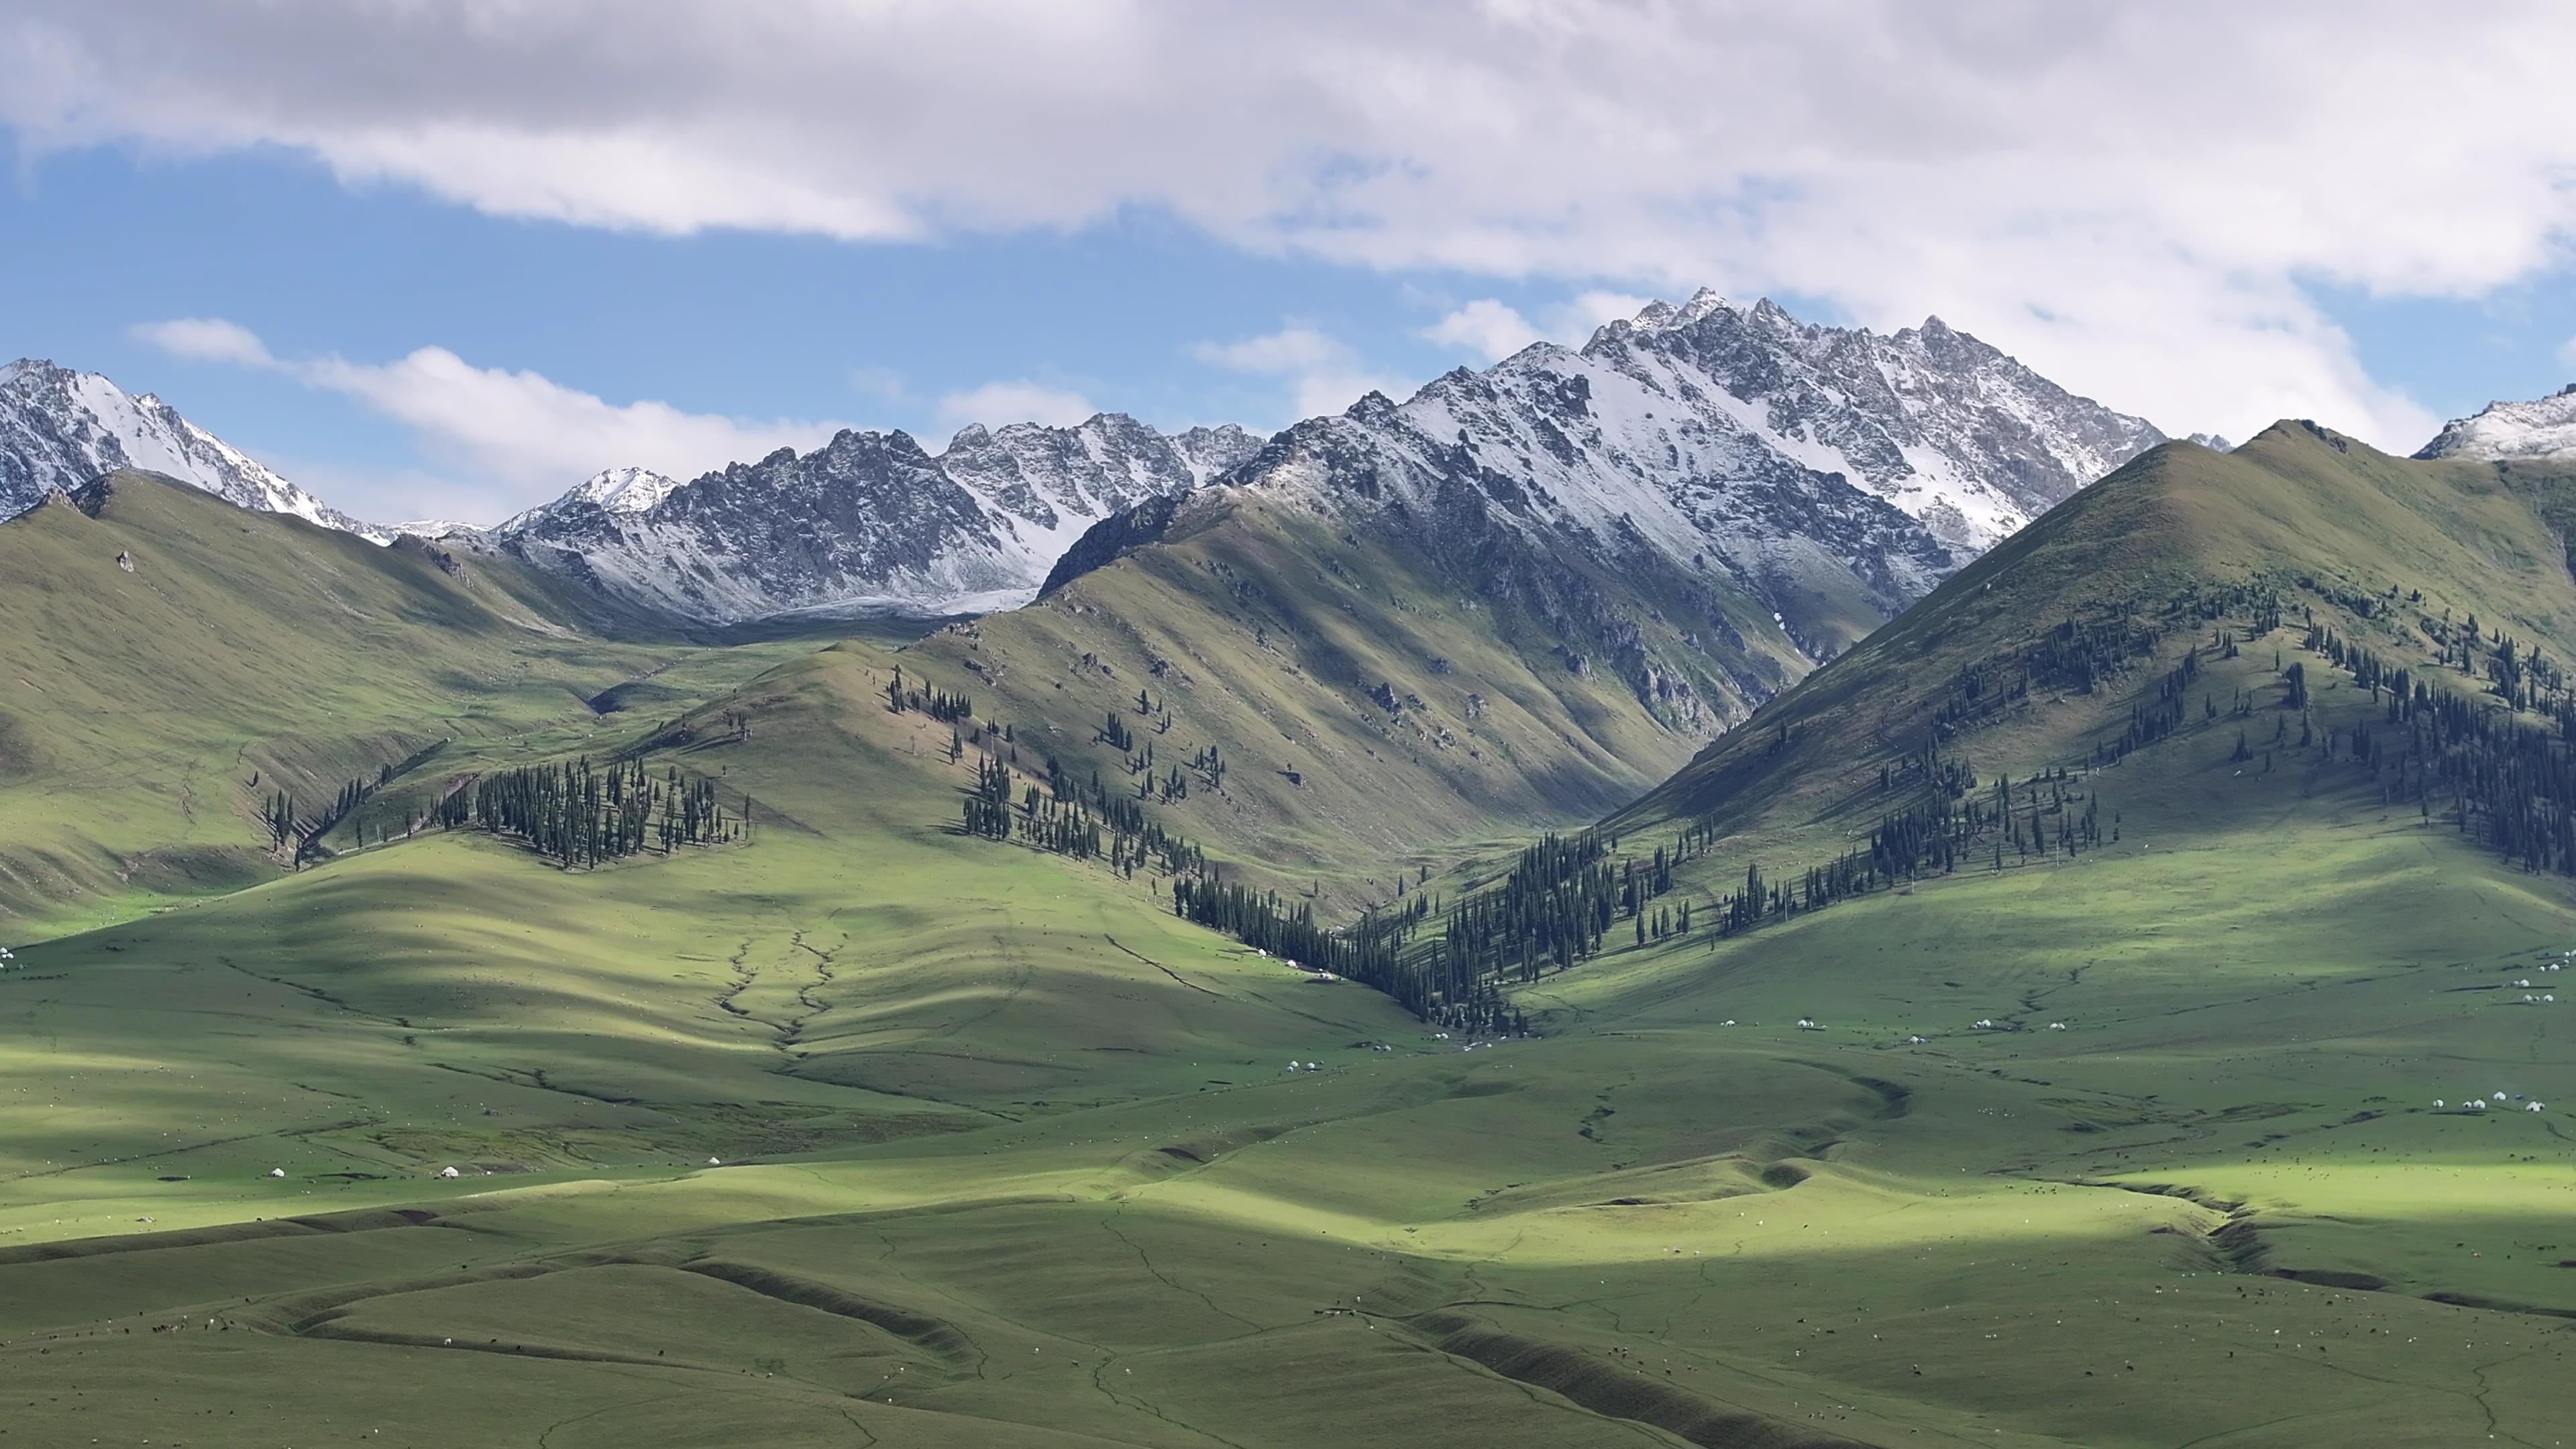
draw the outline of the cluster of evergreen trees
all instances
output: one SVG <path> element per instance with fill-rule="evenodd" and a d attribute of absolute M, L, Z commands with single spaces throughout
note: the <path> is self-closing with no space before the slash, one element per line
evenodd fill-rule
<path fill-rule="evenodd" d="M 264 805 L 263 820 L 269 832 L 271 849 L 283 848 L 288 840 L 296 835 L 297 815 L 292 797 L 283 790 L 272 793 Z"/>
<path fill-rule="evenodd" d="M 470 827 L 521 840 L 533 851 L 570 869 L 657 849 L 666 856 L 682 845 L 714 845 L 743 839 L 751 827 L 756 804 L 746 795 L 732 812 L 719 801 L 713 779 L 683 777 L 675 766 L 657 780 L 639 759 L 596 769 L 584 758 L 559 764 L 520 767 L 483 776 L 443 798 L 429 815 L 430 822 L 447 829 Z"/>
<path fill-rule="evenodd" d="M 1524 850 L 1502 883 L 1458 901 L 1450 908 L 1437 952 L 1436 973 L 1444 993 L 1471 991 L 1488 976 L 1530 982 L 1548 970 L 1562 970 L 1599 951 L 1604 938 L 1621 914 L 1633 914 L 1640 901 L 1670 890 L 1671 866 L 1660 849 L 1642 895 L 1630 863 L 1611 860 L 1605 837 L 1589 832 L 1571 837 L 1548 836 Z"/>
<path fill-rule="evenodd" d="M 1077 789 L 1055 758 L 1048 759 L 1050 787 L 1044 792 L 1029 784 L 1016 802 L 1012 798 L 1013 773 L 999 758 L 988 755 L 978 762 L 976 786 L 963 802 L 964 828 L 967 834 L 998 841 L 1010 841 L 1079 859 L 1103 859 L 1122 876 L 1130 878 L 1140 866 L 1170 876 L 1202 870 L 1206 864 L 1199 848 L 1151 818 L 1135 798 L 1109 792 L 1095 773 L 1087 789 Z"/>
<path fill-rule="evenodd" d="M 1433 901 L 1422 893 L 1390 909 L 1369 908 L 1353 925 L 1336 931 L 1316 924 L 1309 903 L 1287 904 L 1274 892 L 1261 892 L 1210 874 L 1177 877 L 1173 882 L 1174 911 L 1183 918 L 1218 930 L 1306 967 L 1327 970 L 1381 992 L 1428 1023 L 1471 1034 L 1523 1034 L 1529 1030 L 1526 1016 L 1503 998 L 1497 977 L 1449 971 L 1450 961 L 1439 949 L 1408 949 L 1413 937 L 1433 912 Z"/>
<path fill-rule="evenodd" d="M 2120 735 L 2097 743 L 2091 759 L 2096 767 L 2119 764 L 2128 754 L 2163 740 L 2181 728 L 2186 718 L 2188 692 L 2199 674 L 2199 654 L 2197 646 L 2159 680 L 2153 700 L 2140 699 L 2132 703 L 2129 722 Z"/>
<path fill-rule="evenodd" d="M 2564 719 L 2576 712 L 2576 703 L 2569 700 L 2563 671 L 2536 646 L 2525 647 L 2520 640 L 2499 630 L 2483 631 L 2474 613 L 2469 615 L 2464 626 L 2453 626 L 2446 617 L 2442 622 L 2423 621 L 2435 640 L 2439 662 L 2473 678 L 2483 676 L 2501 701 L 2517 710 L 2545 713 Z"/>
<path fill-rule="evenodd" d="M 1617 856 L 1618 838 L 1590 831 L 1570 838 L 1550 835 L 1524 850 L 1502 881 L 1450 904 L 1445 911 L 1419 893 L 1395 913 L 1397 919 L 1441 919 L 1442 932 L 1405 957 L 1390 993 L 1426 1020 L 1468 1031 L 1527 1031 L 1526 1018 L 1504 998 L 1505 987 L 1566 969 L 1602 950 L 1619 920 L 1626 919 L 1637 944 L 1684 935 L 1692 931 L 1692 906 L 1648 908 L 1674 888 L 1674 867 L 1706 844 L 1694 826 L 1647 858 Z"/>
<path fill-rule="evenodd" d="M 310 819 L 300 819 L 292 797 L 283 791 L 275 792 L 264 805 L 263 816 L 272 849 L 282 849 L 291 841 L 294 846 L 293 862 L 298 868 L 315 850 L 319 841 L 355 812 L 379 789 L 438 754 L 450 742 L 445 737 L 400 761 L 385 763 L 371 776 L 346 780 L 325 812 Z"/>
<path fill-rule="evenodd" d="M 970 720 L 973 714 L 971 697 L 962 693 L 952 694 L 933 688 L 907 687 L 900 666 L 896 666 L 886 688 L 889 712 L 899 714 L 909 711 L 926 714 L 935 721 L 953 724 Z"/>
<path fill-rule="evenodd" d="M 2310 625 L 2307 646 L 2343 668 L 2383 706 L 2383 728 L 2374 731 L 2365 723 L 2326 733 L 2326 754 L 2370 771 L 2386 804 L 2413 801 L 2428 822 L 2437 805 L 2447 805 L 2457 829 L 2531 870 L 2576 875 L 2576 710 L 2555 709 L 2555 730 L 2518 720 L 2510 710 L 2420 680 L 2325 626 Z M 2511 671 L 2500 671 L 2495 682 L 2513 692 L 2526 687 Z"/>
<path fill-rule="evenodd" d="M 1380 929 L 1335 931 L 1316 924 L 1310 903 L 1286 904 L 1276 892 L 1260 892 L 1215 876 L 1176 876 L 1172 884 L 1175 913 L 1185 919 L 1225 932 L 1248 944 L 1312 969 L 1326 970 L 1383 989 L 1398 980 L 1403 932 Z"/>
<path fill-rule="evenodd" d="M 2072 856 L 2105 843 L 2098 796 L 2062 767 L 2052 767 L 2015 785 L 2009 776 L 1997 776 L 1991 792 L 1954 800 L 1936 796 L 1883 816 L 1866 843 L 1788 877 L 1767 880 L 1757 864 L 1748 866 L 1744 886 L 1720 900 L 1714 917 L 1720 938 L 1752 929 L 1769 920 L 1823 908 L 1844 899 L 1985 863 L 2000 872 L 2009 849 L 2018 862 L 2060 854 Z"/>

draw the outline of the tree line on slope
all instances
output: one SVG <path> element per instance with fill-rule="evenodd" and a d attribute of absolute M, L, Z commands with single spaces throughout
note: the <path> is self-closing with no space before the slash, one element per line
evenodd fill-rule
<path fill-rule="evenodd" d="M 743 839 L 752 827 L 756 806 L 748 794 L 729 812 L 711 779 L 684 777 L 675 765 L 657 780 L 639 758 L 595 769 L 586 757 L 556 764 L 526 766 L 484 775 L 443 797 L 423 819 L 443 829 L 472 828 L 516 840 L 568 870 L 653 851 L 668 856 L 680 847 L 723 844 Z"/>
<path fill-rule="evenodd" d="M 2515 715 L 2511 701 L 2536 699 L 2528 665 L 2513 665 L 2511 642 L 2498 637 L 2495 703 L 2466 697 L 2451 689 L 2434 687 L 2325 625 L 2310 624 L 2304 645 L 2342 668 L 2381 705 L 2382 730 L 2358 721 L 2350 731 L 2329 732 L 2325 750 L 2369 771 L 2389 805 L 2412 800 L 2429 823 L 2436 801 L 2446 797 L 2456 829 L 2530 870 L 2576 876 L 2576 711 L 2561 698 L 2553 709 L 2555 730 L 2527 724 Z"/>

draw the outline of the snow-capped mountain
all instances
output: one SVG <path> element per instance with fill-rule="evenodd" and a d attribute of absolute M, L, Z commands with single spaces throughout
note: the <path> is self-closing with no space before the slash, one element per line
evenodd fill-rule
<path fill-rule="evenodd" d="M 1116 413 L 1070 428 L 968 426 L 935 455 L 904 433 L 847 431 L 802 457 L 788 450 L 681 484 L 638 469 L 613 470 L 493 531 L 497 546 L 633 601 L 714 622 L 792 611 L 969 609 L 1022 600 L 1091 526 L 1134 506 L 1219 481 L 1339 488 L 1369 474 L 1417 498 L 1461 478 L 1533 521 L 1646 538 L 1675 559 L 1713 555 L 1747 578 L 1858 577 L 1882 613 L 1893 613 L 1963 561 L 2164 436 L 2146 422 L 2072 395 L 1990 346 L 1934 320 L 1888 335 L 1803 324 L 1769 301 L 1741 308 L 1705 291 L 1680 307 L 1659 303 L 1601 329 L 1580 351 L 1540 343 L 1482 372 L 1453 371 L 1399 404 L 1373 394 L 1343 415 L 1303 422 L 1267 445 L 1233 426 L 1168 435 Z"/>
<path fill-rule="evenodd" d="M 1889 335 L 1801 323 L 1767 298 L 1745 309 L 1705 289 L 1681 307 L 1653 303 L 1630 321 L 1608 323 L 1573 360 L 1551 355 L 1548 366 L 1578 369 L 1604 385 L 1602 416 L 1633 458 L 1669 445 L 1688 458 L 1694 436 L 1748 438 L 1778 457 L 1816 471 L 1836 474 L 1901 508 L 1949 546 L 1979 552 L 2164 436 L 2149 423 L 2069 393 L 2007 355 L 1935 318 Z M 1685 460 L 1685 471 L 1705 472 L 1705 464 Z"/>
<path fill-rule="evenodd" d="M 2474 416 L 2448 422 L 2436 437 L 2414 456 L 2427 459 L 2456 457 L 2487 461 L 2548 458 L 2576 458 L 2576 383 L 2555 394 L 2532 402 L 2493 402 Z"/>
<path fill-rule="evenodd" d="M 2163 436 L 2145 422 L 2072 395 L 1997 350 L 1934 319 L 1890 335 L 1804 324 L 1768 301 L 1740 308 L 1705 290 L 1680 307 L 1659 303 L 1602 328 L 1579 350 L 1539 343 L 1483 371 L 1452 371 L 1400 403 L 1373 393 L 1339 416 L 1311 419 L 1266 442 L 1232 425 L 1167 434 L 1114 412 L 1072 426 L 967 426 L 935 455 L 904 432 L 845 431 L 809 454 L 782 451 L 683 482 L 645 468 L 615 467 L 489 531 L 436 520 L 379 529 L 342 515 L 148 397 L 130 397 L 104 378 L 27 361 L 0 368 L 0 512 L 13 513 L 119 465 L 161 471 L 249 508 L 286 512 L 387 542 L 400 531 L 503 550 L 631 603 L 713 623 L 814 611 L 933 613 L 1009 607 L 1034 593 L 1088 529 L 1150 500 L 1174 498 L 1214 482 L 1406 502 L 1415 521 L 1458 505 L 1466 488 L 1518 525 L 1648 545 L 1665 558 L 1734 575 L 1796 626 L 1799 596 L 1865 597 L 1870 611 L 1892 615 L 1962 562 Z"/>
<path fill-rule="evenodd" d="M 729 622 L 789 612 L 890 610 L 936 612 L 1007 607 L 1032 593 L 1061 554 L 1091 525 L 1140 501 L 1195 488 L 1257 452 L 1260 440 L 1233 425 L 1167 435 L 1121 414 L 1100 414 L 1071 429 L 1027 423 L 963 429 L 935 456 L 904 432 L 845 431 L 803 456 L 787 449 L 683 483 L 638 468 L 613 469 L 491 531 L 490 542 L 538 566 L 572 574 L 622 598 L 710 622 Z"/>
<path fill-rule="evenodd" d="M 1277 438 L 1224 482 L 1274 497 L 1298 497 L 1345 519 L 1368 515 L 1397 526 L 1453 527 L 1462 507 L 1506 522 L 1526 535 L 1586 539 L 1593 559 L 1613 559 L 1640 543 L 1688 570 L 1717 570 L 1766 603 L 1792 629 L 1818 599 L 1849 598 L 1857 586 L 1880 616 L 1892 615 L 1990 544 L 2164 436 L 2145 422 L 2070 394 L 1973 337 L 1936 320 L 1889 336 L 1808 325 L 1767 301 L 1739 309 L 1707 291 L 1680 307 L 1651 304 L 1634 318 L 1605 325 L 1578 351 L 1540 342 L 1482 372 L 1461 369 L 1434 380 L 1402 404 L 1374 394 L 1338 417 L 1307 420 Z M 1100 564 L 1107 538 L 1151 535 L 1114 527 L 1059 574 Z"/>
<path fill-rule="evenodd" d="M 640 467 L 621 467 L 603 471 L 573 490 L 569 497 L 594 504 L 611 514 L 631 514 L 648 512 L 682 484 L 676 479 Z"/>
<path fill-rule="evenodd" d="M 388 542 L 392 534 L 337 511 L 189 421 L 153 394 L 132 397 L 101 374 L 71 371 L 43 360 L 24 359 L 0 366 L 0 518 L 16 516 L 58 489 L 70 491 L 111 470 L 130 467 L 164 474 L 251 510 L 292 514 L 322 525 Z"/>

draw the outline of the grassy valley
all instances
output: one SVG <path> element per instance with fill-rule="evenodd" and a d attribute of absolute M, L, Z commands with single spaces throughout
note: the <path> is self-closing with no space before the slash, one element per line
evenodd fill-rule
<path fill-rule="evenodd" d="M 2288 423 L 2229 455 L 2169 444 L 2077 496 L 1801 683 L 1786 657 L 1748 720 L 1710 744 L 1530 617 L 1444 591 L 1424 560 L 1287 515 L 1201 519 L 1079 577 L 1033 608 L 901 641 L 623 642 L 494 565 L 469 588 L 424 554 L 321 554 L 334 590 L 250 581 L 258 548 L 229 510 L 132 486 L 97 517 L 50 508 L 0 530 L 0 553 L 65 569 L 15 648 L 9 852 L 81 876 L 0 981 L 0 1351 L 34 1442 L 1097 1445 L 2557 1444 L 2570 1409 L 2576 1054 L 2559 1025 L 2576 896 L 2546 841 L 2556 787 L 2495 788 L 2498 729 L 2559 730 L 2576 597 L 2553 527 L 2566 480 L 2544 469 L 2403 461 Z M 1470 965 L 1537 1035 L 1454 1032 L 1173 916 L 1168 873 L 968 835 L 964 803 L 997 766 L 1009 809 L 1054 810 L 1043 757 L 1128 796 L 1145 743 L 1191 787 L 1139 803 L 1237 878 L 1319 888 L 1322 919 L 1429 891 L 1404 967 L 1439 974 L 1457 906 L 1501 901 L 1529 836 L 1598 819 L 1599 875 L 1567 874 L 1521 922 L 1583 925 L 1565 966 L 1497 925 Z M 747 833 L 573 867 L 471 825 L 391 837 L 466 778 L 579 758 L 709 787 Z M 249 759 L 332 787 L 438 740 L 443 752 L 372 792 L 296 873 L 262 853 Z M 290 695 L 266 663 L 182 677 L 218 636 L 136 622 L 146 579 L 240 632 L 264 589 L 304 676 Z M 120 850 L 223 850 L 191 887 L 105 885 Z M 963 717 L 888 707 L 897 680 L 971 698 Z M 229 793 L 195 819 L 171 801 L 198 767 Z M 588 705 L 627 679 L 634 708 Z M 1190 768 L 1217 745 L 1223 788 Z"/>

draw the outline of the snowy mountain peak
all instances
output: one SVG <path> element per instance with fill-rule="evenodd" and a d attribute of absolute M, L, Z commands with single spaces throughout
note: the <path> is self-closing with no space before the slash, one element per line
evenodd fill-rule
<path fill-rule="evenodd" d="M 33 508 L 55 489 L 68 490 L 122 467 L 160 473 L 251 510 L 288 514 L 385 543 L 392 534 L 340 513 L 193 423 L 155 395 L 130 396 L 104 376 L 65 369 L 43 360 L 23 359 L 0 366 L 0 518 Z"/>
<path fill-rule="evenodd" d="M 1336 519 L 1348 533 L 1410 541 L 1473 597 L 1527 601 L 1567 639 L 1586 632 L 1647 691 L 1658 687 L 1633 652 L 1638 630 L 1589 579 L 1660 577 L 1732 649 L 1757 632 L 1812 659 L 1854 638 L 1845 600 L 1889 617 L 2028 519 L 2163 439 L 2153 426 L 2067 392 L 1999 351 L 1934 319 L 1892 336 L 1805 324 L 1769 300 L 1743 309 L 1706 290 L 1679 306 L 1659 301 L 1600 329 L 1580 352 L 1538 343 L 1482 371 L 1451 370 L 1398 404 L 1372 392 L 1342 413 L 1297 423 L 1222 481 L 1231 489 Z M 1178 511 L 1156 504 L 1107 523 L 1055 577 L 1059 584 L 1159 535 Z M 1758 668 L 1729 687 L 1750 701 L 1768 689 Z"/>
<path fill-rule="evenodd" d="M 2474 416 L 2448 422 L 2436 437 L 2414 456 L 2421 458 L 2465 458 L 2485 461 L 2549 458 L 2576 458 L 2576 383 L 2555 394 L 2530 402 L 2494 401 Z"/>
<path fill-rule="evenodd" d="M 1726 309 L 1729 305 L 1726 298 L 1714 289 L 1705 287 L 1698 290 L 1674 315 L 1673 326 L 1689 326 L 1718 311 Z M 1763 304 L 1768 305 L 1768 299 L 1763 299 Z"/>
<path fill-rule="evenodd" d="M 678 480 L 644 468 L 630 466 L 605 470 L 580 485 L 566 496 L 593 503 L 610 513 L 638 513 L 650 510 L 681 485 Z"/>
<path fill-rule="evenodd" d="M 1682 456 L 1688 421 L 1707 431 L 1748 433 L 1780 457 L 1816 471 L 1838 474 L 1914 517 L 1948 546 L 1979 552 L 2164 435 L 2144 421 L 2069 393 L 1990 345 L 1935 318 L 1890 335 L 1804 323 L 1767 298 L 1741 309 L 1704 290 L 1681 308 L 1659 302 L 1597 331 L 1578 356 L 1536 359 L 1528 365 L 1564 372 L 1588 361 L 1614 376 L 1587 383 L 1597 397 L 1631 393 L 1623 448 Z"/>

